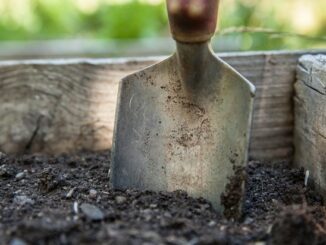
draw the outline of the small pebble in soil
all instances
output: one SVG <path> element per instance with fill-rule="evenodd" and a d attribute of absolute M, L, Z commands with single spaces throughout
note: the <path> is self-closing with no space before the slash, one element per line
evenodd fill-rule
<path fill-rule="evenodd" d="M 69 190 L 70 191 L 66 194 L 66 198 L 71 198 L 73 195 L 76 189 L 76 187 L 73 187 L 73 188 Z"/>
<path fill-rule="evenodd" d="M 96 199 L 97 195 L 97 191 L 95 189 L 91 189 L 89 192 L 89 197 L 92 199 Z"/>
<path fill-rule="evenodd" d="M 154 204 L 150 204 L 150 208 L 154 208 L 153 209 L 158 207 L 158 205 L 153 203 Z"/>
<path fill-rule="evenodd" d="M 35 201 L 34 201 L 30 198 L 24 195 L 18 195 L 14 197 L 14 203 L 22 206 L 27 204 L 34 205 Z"/>
<path fill-rule="evenodd" d="M 208 224 L 209 227 L 212 227 L 216 225 L 216 222 L 212 220 L 212 222 L 211 220 Z"/>
<path fill-rule="evenodd" d="M 24 241 L 18 238 L 14 238 L 10 243 L 10 245 L 26 245 L 28 244 Z"/>
<path fill-rule="evenodd" d="M 73 204 L 73 210 L 75 214 L 78 214 L 79 212 L 78 202 L 75 201 Z"/>
<path fill-rule="evenodd" d="M 123 196 L 116 196 L 115 199 L 116 203 L 119 204 L 124 204 L 122 203 L 126 202 L 127 198 Z"/>
<path fill-rule="evenodd" d="M 255 220 L 249 217 L 246 217 L 243 223 L 247 225 L 253 223 L 254 221 Z"/>
<path fill-rule="evenodd" d="M 17 173 L 15 177 L 17 180 L 20 180 L 24 178 L 25 176 L 25 172 L 19 172 L 21 173 Z"/>
<path fill-rule="evenodd" d="M 104 215 L 102 211 L 97 207 L 91 204 L 85 203 L 83 203 L 80 207 L 81 210 L 86 217 L 91 220 L 95 221 L 99 221 L 104 219 Z"/>

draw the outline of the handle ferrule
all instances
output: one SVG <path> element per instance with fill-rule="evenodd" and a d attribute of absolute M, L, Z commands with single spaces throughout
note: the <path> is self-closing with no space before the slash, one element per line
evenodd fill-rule
<path fill-rule="evenodd" d="M 173 37 L 176 41 L 187 43 L 194 43 L 205 42 L 209 40 L 215 33 L 218 11 L 219 0 L 167 0 L 167 7 L 170 25 L 171 32 Z"/>

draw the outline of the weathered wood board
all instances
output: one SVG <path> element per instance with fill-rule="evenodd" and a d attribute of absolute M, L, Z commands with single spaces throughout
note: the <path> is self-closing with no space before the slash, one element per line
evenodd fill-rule
<path fill-rule="evenodd" d="M 326 55 L 306 55 L 300 58 L 297 70 L 297 81 L 295 84 L 295 95 L 294 99 L 295 103 L 295 128 L 294 132 L 295 152 L 294 163 L 303 167 L 310 172 L 310 175 L 316 184 L 326 193 Z"/>
<path fill-rule="evenodd" d="M 119 78 L 161 60 L 165 57 L 140 59 L 105 59 L 21 61 L 0 62 L 0 151 L 10 153 L 39 152 L 52 153 L 71 152 L 81 150 L 100 150 L 110 148 L 114 121 L 114 115 Z M 258 52 L 256 53 L 240 53 L 220 54 L 220 56 L 256 85 L 257 89 L 250 150 L 250 159 L 282 159 L 291 160 L 293 153 L 293 106 L 292 100 L 297 60 L 303 53 L 299 52 Z"/>

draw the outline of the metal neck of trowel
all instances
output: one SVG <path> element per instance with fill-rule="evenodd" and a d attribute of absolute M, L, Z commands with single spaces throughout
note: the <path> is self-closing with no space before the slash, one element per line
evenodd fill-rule
<path fill-rule="evenodd" d="M 204 70 L 209 58 L 213 56 L 210 46 L 210 38 L 215 34 L 218 11 L 219 0 L 167 0 L 167 7 L 171 32 L 173 37 L 177 43 L 177 50 L 176 55 L 178 63 L 178 68 L 183 81 L 190 85 L 202 80 L 205 75 Z"/>
<path fill-rule="evenodd" d="M 191 91 L 194 90 L 199 92 L 200 87 L 205 86 L 206 82 L 211 79 L 209 70 L 209 65 L 213 59 L 215 59 L 214 55 L 210 47 L 210 42 L 192 43 L 185 43 L 177 42 L 177 50 L 175 56 L 176 57 L 177 69 L 178 74 L 186 89 Z"/>

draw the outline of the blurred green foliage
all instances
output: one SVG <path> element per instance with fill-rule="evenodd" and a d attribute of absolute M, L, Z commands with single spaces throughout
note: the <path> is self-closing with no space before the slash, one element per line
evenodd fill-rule
<path fill-rule="evenodd" d="M 93 38 L 118 38 L 129 39 L 153 36 L 156 36 L 167 27 L 167 19 L 165 13 L 165 5 L 163 2 L 154 5 L 138 1 L 133 1 L 123 4 L 111 4 L 105 1 L 93 0 L 97 5 L 95 11 L 87 12 L 87 7 L 81 7 L 73 0 L 67 0 L 63 1 L 55 0 L 17 0 L 15 5 L 12 0 L 0 0 L 0 40 L 7 40 L 17 39 L 22 40 L 63 38 L 78 38 L 82 37 Z M 21 17 L 16 17 L 17 13 L 22 13 Z M 26 2 L 22 6 L 20 2 Z M 11 6 L 16 5 L 16 7 Z"/>
<path fill-rule="evenodd" d="M 14 0 L 0 0 L 0 40 L 35 40 L 73 38 L 116 39 L 135 39 L 140 38 L 168 36 L 168 23 L 166 15 L 165 4 L 164 0 L 126 0 L 122 1 L 116 0 Z M 220 30 L 237 27 L 249 27 L 271 29 L 281 32 L 279 36 L 262 31 L 258 32 L 238 31 L 223 33 L 241 41 L 238 49 L 247 50 L 312 48 L 325 47 L 325 40 L 310 39 L 288 35 L 284 32 L 299 33 L 305 35 L 324 37 L 326 33 L 326 0 L 275 0 L 271 1 L 265 0 L 223 0 L 220 7 Z"/>

